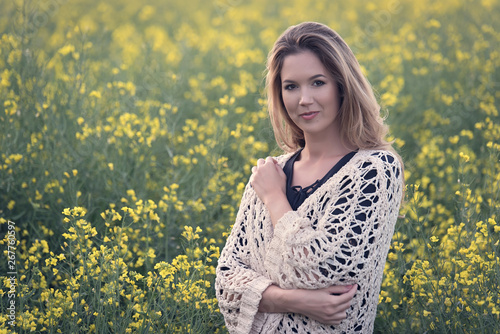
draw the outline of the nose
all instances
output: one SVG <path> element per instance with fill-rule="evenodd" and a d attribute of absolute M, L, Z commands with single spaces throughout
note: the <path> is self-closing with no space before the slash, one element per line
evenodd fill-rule
<path fill-rule="evenodd" d="M 313 103 L 313 99 L 311 95 L 307 90 L 303 90 L 301 93 L 300 102 L 299 100 L 299 105 L 304 106 L 305 106 L 309 105 Z"/>

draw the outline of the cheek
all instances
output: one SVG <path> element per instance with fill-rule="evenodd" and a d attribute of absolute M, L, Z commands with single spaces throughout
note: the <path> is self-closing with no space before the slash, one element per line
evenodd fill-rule
<path fill-rule="evenodd" d="M 323 104 L 330 105 L 336 109 L 340 108 L 340 99 L 336 90 L 325 90 L 321 96 L 322 97 L 318 97 L 322 102 Z"/>
<path fill-rule="evenodd" d="M 285 92 L 285 93 L 282 94 L 283 103 L 288 113 L 290 113 L 290 111 L 294 110 L 295 107 L 294 106 L 295 104 L 293 95 Z"/>

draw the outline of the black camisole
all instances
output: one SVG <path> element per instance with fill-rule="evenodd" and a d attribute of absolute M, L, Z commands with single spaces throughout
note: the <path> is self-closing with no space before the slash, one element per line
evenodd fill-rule
<path fill-rule="evenodd" d="M 293 166 L 296 160 L 300 156 L 302 149 L 292 155 L 283 168 L 285 174 L 287 178 L 286 191 L 287 198 L 292 209 L 295 210 L 316 190 L 345 165 L 356 153 L 356 151 L 351 152 L 346 155 L 337 162 L 327 173 L 322 179 L 318 179 L 312 184 L 304 188 L 300 186 L 292 186 L 293 172 Z"/>

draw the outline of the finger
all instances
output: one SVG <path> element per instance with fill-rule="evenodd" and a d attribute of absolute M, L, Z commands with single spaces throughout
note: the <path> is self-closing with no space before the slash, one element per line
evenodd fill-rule
<path fill-rule="evenodd" d="M 279 165 L 279 162 L 273 157 L 270 156 L 266 158 L 266 162 L 268 162 L 272 163 L 276 165 Z"/>
<path fill-rule="evenodd" d="M 282 168 L 278 163 L 273 161 L 273 165 L 275 168 L 275 169 L 278 173 L 279 174 L 283 176 L 285 176 L 285 174 Z"/>
<path fill-rule="evenodd" d="M 339 322 L 339 323 L 347 318 L 347 313 L 344 311 L 336 313 L 331 317 L 330 321 L 334 322 Z"/>
<path fill-rule="evenodd" d="M 257 165 L 257 166 L 261 166 L 261 165 L 265 164 L 265 160 L 261 158 L 259 160 L 258 158 Z"/>
<path fill-rule="evenodd" d="M 357 285 L 354 285 L 349 291 L 338 296 L 335 296 L 338 298 L 338 302 L 342 304 L 346 302 L 350 302 L 351 300 L 354 296 L 357 290 Z"/>
<path fill-rule="evenodd" d="M 353 297 L 357 290 L 354 286 L 348 292 L 341 294 L 332 296 L 332 303 L 334 299 L 334 303 L 337 305 L 336 308 L 338 310 L 344 310 L 350 307 L 351 302 Z"/>
<path fill-rule="evenodd" d="M 351 307 L 351 300 L 350 300 L 346 302 L 341 304 L 338 304 L 336 308 L 337 312 L 341 313 L 344 312 Z"/>
<path fill-rule="evenodd" d="M 350 307 L 350 303 L 346 303 L 348 304 L 345 304 L 338 306 L 337 311 L 336 311 L 329 316 L 328 322 L 335 322 L 338 324 L 342 321 L 346 319 L 347 319 L 348 315 L 347 311 Z"/>
<path fill-rule="evenodd" d="M 353 285 L 334 285 L 336 286 L 331 286 L 327 288 L 328 293 L 333 294 L 339 294 L 337 295 L 343 294 L 350 291 L 353 287 Z"/>
<path fill-rule="evenodd" d="M 347 315 L 346 311 L 351 307 L 351 300 L 349 300 L 345 302 L 340 302 L 338 299 L 340 297 L 333 297 L 336 298 L 334 301 L 331 301 L 331 307 L 325 309 L 325 311 L 327 315 L 327 319 L 328 321 L 337 320 L 341 320 L 346 319 Z"/>
<path fill-rule="evenodd" d="M 257 167 L 255 166 L 253 166 L 251 170 L 253 174 L 254 173 L 257 171 Z"/>
<path fill-rule="evenodd" d="M 348 317 L 345 314 L 344 318 L 341 313 L 337 314 L 336 314 L 330 318 L 324 319 L 321 321 L 319 321 L 329 325 L 338 325 L 344 320 Z"/>
<path fill-rule="evenodd" d="M 341 322 L 347 318 L 347 314 L 344 312 L 336 314 L 335 320 L 334 318 L 333 320 L 332 318 L 331 323 L 335 325 L 339 325 Z"/>

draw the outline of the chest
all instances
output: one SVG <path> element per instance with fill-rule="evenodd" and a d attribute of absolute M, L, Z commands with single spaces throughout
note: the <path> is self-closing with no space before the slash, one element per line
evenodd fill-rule
<path fill-rule="evenodd" d="M 327 160 L 314 164 L 309 163 L 305 163 L 301 161 L 296 161 L 293 166 L 293 174 L 291 186 L 299 186 L 305 188 L 311 185 L 317 181 L 322 179 L 332 168 L 334 166 L 339 162 L 341 158 L 336 158 Z"/>

